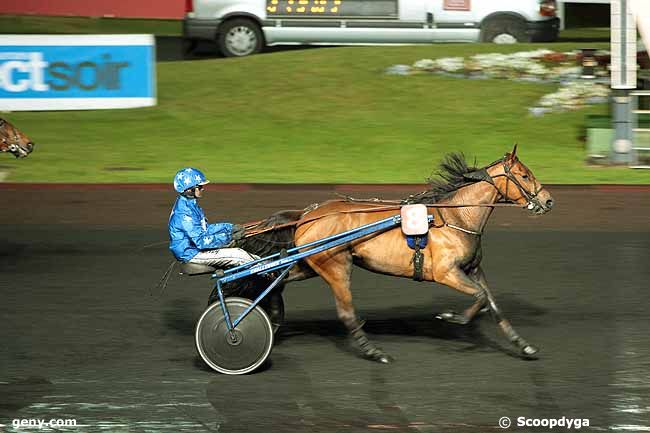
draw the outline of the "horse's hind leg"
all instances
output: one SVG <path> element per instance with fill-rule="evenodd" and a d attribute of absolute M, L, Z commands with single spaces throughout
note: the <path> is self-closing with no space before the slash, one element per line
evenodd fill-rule
<path fill-rule="evenodd" d="M 347 251 L 341 251 L 334 254 L 327 252 L 305 258 L 306 262 L 325 280 L 332 289 L 335 300 L 338 316 L 347 329 L 363 357 L 379 362 L 388 363 L 392 361 L 391 357 L 373 344 L 362 329 L 363 325 L 358 318 L 354 309 L 350 290 L 352 263 L 352 255 Z"/>

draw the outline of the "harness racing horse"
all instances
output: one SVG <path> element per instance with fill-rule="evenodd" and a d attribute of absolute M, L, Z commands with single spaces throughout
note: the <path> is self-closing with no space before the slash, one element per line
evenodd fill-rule
<path fill-rule="evenodd" d="M 33 150 L 34 144 L 28 137 L 9 122 L 1 118 L 0 119 L 0 151 L 12 153 L 17 158 L 23 158 L 29 155 Z"/>
<path fill-rule="evenodd" d="M 533 356 L 538 350 L 520 337 L 499 309 L 491 293 L 481 266 L 481 235 L 495 206 L 500 202 L 508 202 L 527 207 L 534 214 L 544 214 L 553 208 L 553 199 L 526 166 L 517 159 L 515 146 L 512 152 L 482 169 L 469 167 L 461 155 L 448 155 L 441 165 L 440 180 L 430 180 L 430 189 L 408 199 L 408 203 L 420 203 L 428 205 L 428 214 L 434 217 L 427 234 L 428 241 L 423 251 L 422 280 L 444 284 L 476 299 L 463 313 L 446 312 L 439 315 L 440 319 L 459 324 L 468 324 L 482 308 L 488 307 L 504 335 L 526 356 Z M 285 282 L 296 281 L 315 276 L 321 276 L 333 290 L 338 315 L 364 357 L 386 364 L 391 361 L 390 356 L 374 345 L 362 329 L 362 323 L 356 315 L 350 290 L 352 266 L 356 265 L 377 273 L 409 278 L 414 277 L 413 252 L 407 245 L 402 230 L 398 227 L 380 233 L 367 236 L 339 247 L 306 257 L 300 265 L 292 269 Z M 301 215 L 297 222 L 295 214 L 279 213 L 267 220 L 265 225 L 283 223 L 284 228 L 272 232 L 277 235 L 282 231 L 293 236 L 293 243 L 297 246 L 302 245 L 395 215 L 398 206 L 386 206 L 386 202 L 332 200 L 323 203 Z M 246 239 L 242 247 L 256 249 L 254 229 L 252 239 Z M 283 222 L 281 215 L 288 216 Z"/>

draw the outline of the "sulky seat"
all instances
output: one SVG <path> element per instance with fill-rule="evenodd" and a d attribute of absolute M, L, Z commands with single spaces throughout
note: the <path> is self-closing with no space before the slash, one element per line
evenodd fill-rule
<path fill-rule="evenodd" d="M 211 274 L 215 272 L 217 268 L 210 266 L 192 263 L 180 263 L 180 274 L 190 276 L 207 274 Z"/>

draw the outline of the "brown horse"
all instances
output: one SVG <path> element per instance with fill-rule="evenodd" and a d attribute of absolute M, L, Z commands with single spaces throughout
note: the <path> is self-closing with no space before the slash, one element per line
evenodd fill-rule
<path fill-rule="evenodd" d="M 464 324 L 470 322 L 481 309 L 487 306 L 506 337 L 526 356 L 534 355 L 538 351 L 518 335 L 500 311 L 488 287 L 485 275 L 480 265 L 482 257 L 481 236 L 496 203 L 509 202 L 526 207 L 538 215 L 552 210 L 553 199 L 524 164 L 517 159 L 515 146 L 511 153 L 482 169 L 467 166 L 463 156 L 451 154 L 441 165 L 441 180 L 432 180 L 430 189 L 407 200 L 412 203 L 430 204 L 428 211 L 435 218 L 429 229 L 427 246 L 422 250 L 424 257 L 422 280 L 443 284 L 475 298 L 475 302 L 462 313 L 446 312 L 437 317 L 450 322 Z M 300 280 L 318 275 L 328 283 L 334 294 L 338 316 L 352 336 L 363 356 L 384 363 L 390 362 L 391 358 L 369 341 L 355 312 L 350 289 L 352 264 L 377 273 L 409 278 L 414 277 L 413 252 L 407 245 L 399 227 L 374 235 L 370 235 L 340 247 L 307 257 L 299 267 L 292 269 L 286 282 Z M 388 206 L 384 203 L 364 203 L 356 201 L 335 200 L 326 202 L 301 215 L 292 229 L 294 245 L 302 245 L 395 215 L 399 210 L 399 206 Z M 249 242 L 243 247 L 252 248 L 253 244 Z"/>
<path fill-rule="evenodd" d="M 9 122 L 1 118 L 0 119 L 0 152 L 8 152 L 13 154 L 17 158 L 23 158 L 29 155 L 33 150 L 34 144 L 28 137 Z"/>

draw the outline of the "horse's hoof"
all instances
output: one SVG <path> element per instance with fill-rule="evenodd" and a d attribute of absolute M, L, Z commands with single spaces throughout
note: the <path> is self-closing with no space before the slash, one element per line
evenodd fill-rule
<path fill-rule="evenodd" d="M 367 359 L 384 364 L 390 364 L 395 360 L 391 356 L 378 349 L 374 349 L 365 353 L 364 355 Z"/>
<path fill-rule="evenodd" d="M 389 364 L 393 362 L 394 362 L 394 360 L 390 355 L 386 354 L 382 354 L 375 360 L 378 362 L 384 364 Z"/>
<path fill-rule="evenodd" d="M 449 323 L 457 324 L 462 325 L 466 325 L 470 321 L 462 314 L 451 311 L 447 312 L 444 312 L 437 315 L 436 316 L 437 319 L 445 321 Z"/>
<path fill-rule="evenodd" d="M 531 345 L 527 345 L 522 348 L 522 354 L 526 356 L 533 356 L 540 350 L 536 347 Z"/>

